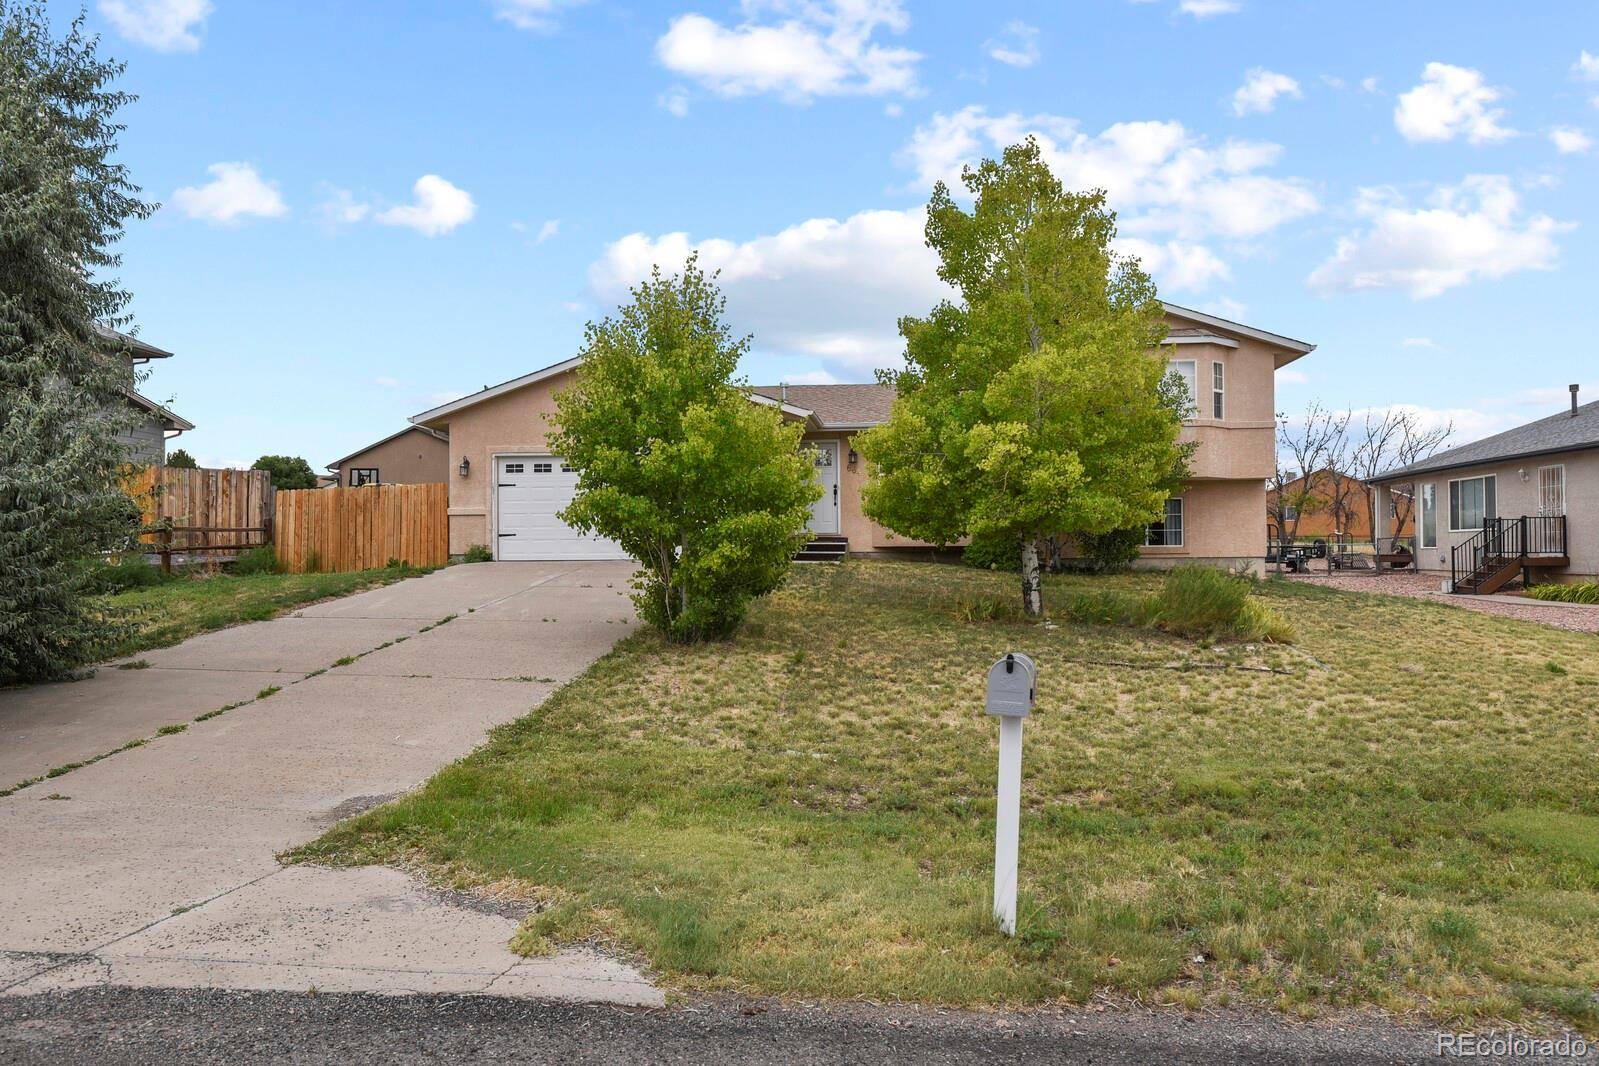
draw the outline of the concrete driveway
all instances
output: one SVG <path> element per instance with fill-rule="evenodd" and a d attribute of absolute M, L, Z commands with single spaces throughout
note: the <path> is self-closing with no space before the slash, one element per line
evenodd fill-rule
<path fill-rule="evenodd" d="M 585 949 L 527 961 L 506 950 L 516 913 L 431 892 L 396 870 L 281 867 L 274 857 L 341 819 L 416 786 L 438 767 L 478 746 L 488 729 L 526 713 L 634 628 L 626 563 L 496 563 L 459 566 L 139 656 L 148 666 L 134 671 L 105 667 L 91 680 L 0 693 L 0 787 L 113 751 L 136 737 L 155 739 L 0 798 L 0 899 L 0 994 L 17 995 L 96 985 L 347 991 L 473 993 L 653 1004 L 661 993 L 623 962 Z M 200 723 L 194 717 L 240 701 L 250 701 Z M 188 722 L 185 731 L 157 736 L 160 726 Z"/>

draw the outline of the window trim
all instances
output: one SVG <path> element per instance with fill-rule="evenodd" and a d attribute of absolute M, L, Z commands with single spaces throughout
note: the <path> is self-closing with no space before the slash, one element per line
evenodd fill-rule
<path fill-rule="evenodd" d="M 1212 360 L 1211 407 L 1212 418 L 1219 421 L 1225 420 L 1226 404 L 1225 394 L 1226 390 L 1226 381 L 1225 364 L 1218 360 Z"/>
<path fill-rule="evenodd" d="M 348 487 L 362 487 L 368 485 L 381 485 L 379 468 L 373 467 L 351 467 L 346 483 Z M 370 474 L 370 478 L 364 478 L 357 480 L 358 476 L 363 474 Z"/>
<path fill-rule="evenodd" d="M 1177 529 L 1177 540 L 1174 542 L 1167 540 L 1157 543 L 1150 541 L 1150 533 L 1152 526 L 1158 523 L 1145 523 L 1143 548 L 1184 548 L 1186 544 L 1186 500 L 1183 494 L 1167 498 L 1163 505 L 1163 516 L 1158 524 L 1166 526 L 1170 513 L 1171 504 L 1176 504 Z M 1169 535 L 1164 529 L 1162 535 Z"/>
<path fill-rule="evenodd" d="M 1469 526 L 1456 526 L 1455 521 L 1460 508 L 1456 506 L 1456 485 L 1472 481 L 1483 481 L 1483 500 L 1482 517 L 1484 521 L 1497 517 L 1497 474 L 1482 474 L 1449 479 L 1449 533 L 1477 532 L 1483 528 L 1482 522 Z M 1494 482 L 1494 505 L 1490 511 L 1487 484 L 1490 481 Z"/>
<path fill-rule="evenodd" d="M 1418 493 L 1417 536 L 1420 548 L 1434 549 L 1438 547 L 1437 528 L 1437 503 L 1436 482 L 1427 482 L 1419 486 Z M 1427 541 L 1427 531 L 1429 512 L 1431 518 L 1432 532 L 1431 541 Z"/>

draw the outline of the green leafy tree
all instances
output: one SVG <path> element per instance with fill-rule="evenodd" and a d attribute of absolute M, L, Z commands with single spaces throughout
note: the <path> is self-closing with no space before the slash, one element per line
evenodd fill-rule
<path fill-rule="evenodd" d="M 271 455 L 263 455 L 253 464 L 252 469 L 269 471 L 273 489 L 281 490 L 317 488 L 317 477 L 305 459 L 297 456 Z"/>
<path fill-rule="evenodd" d="M 811 463 L 800 453 L 801 426 L 784 423 L 774 408 L 754 402 L 732 378 L 749 338 L 734 340 L 722 320 L 725 300 L 691 257 L 681 276 L 663 277 L 657 268 L 614 317 L 586 327 L 582 363 L 573 385 L 558 394 L 552 448 L 580 471 L 577 495 L 560 517 L 576 528 L 615 540 L 640 564 L 633 597 L 642 617 L 675 642 L 691 642 L 727 635 L 741 622 L 751 600 L 778 587 L 804 540 L 808 508 L 820 494 Z"/>
<path fill-rule="evenodd" d="M 41 680 L 65 676 L 108 651 L 120 626 L 92 601 L 92 555 L 125 546 L 137 527 L 138 509 L 118 485 L 126 454 L 116 437 L 133 423 L 125 391 L 136 383 L 123 341 L 96 324 L 121 325 L 128 296 L 111 276 L 121 260 L 114 250 L 126 220 L 146 218 L 154 208 L 143 201 L 116 156 L 119 110 L 132 97 L 111 87 L 123 66 L 98 57 L 96 40 L 84 34 L 82 15 L 58 37 L 41 5 L 0 3 L 0 681 Z"/>
<path fill-rule="evenodd" d="M 926 317 L 901 320 L 906 346 L 906 369 L 885 376 L 899 392 L 889 421 L 857 438 L 857 448 L 870 464 L 863 502 L 870 517 L 903 534 L 943 545 L 964 537 L 1010 536 L 1020 544 L 1023 606 L 1031 616 L 1042 613 L 1039 541 L 1046 537 L 1109 533 L 1156 519 L 1183 471 L 1185 450 L 1177 442 L 1181 420 L 1157 346 L 1166 329 L 1154 285 L 1135 260 L 1111 252 L 1116 222 L 1101 192 L 1065 193 L 1031 139 L 962 174 L 975 205 L 968 211 L 959 206 L 943 183 L 937 184 L 928 208 L 927 243 L 940 256 L 940 274 L 960 295 L 960 303 L 943 302 Z"/>
<path fill-rule="evenodd" d="M 198 469 L 198 465 L 195 459 L 184 449 L 178 448 L 167 455 L 164 465 L 169 467 L 189 469 Z"/>

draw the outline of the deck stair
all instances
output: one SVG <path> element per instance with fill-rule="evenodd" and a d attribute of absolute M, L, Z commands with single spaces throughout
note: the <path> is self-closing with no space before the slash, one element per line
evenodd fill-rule
<path fill-rule="evenodd" d="M 1499 591 L 1519 577 L 1530 584 L 1534 570 L 1569 568 L 1566 518 L 1562 515 L 1485 519 L 1481 530 L 1451 551 L 1451 590 L 1459 594 L 1488 595 Z"/>
<path fill-rule="evenodd" d="M 849 546 L 847 537 L 836 535 L 814 535 L 804 548 L 795 555 L 795 561 L 830 562 L 839 562 L 848 555 Z"/>

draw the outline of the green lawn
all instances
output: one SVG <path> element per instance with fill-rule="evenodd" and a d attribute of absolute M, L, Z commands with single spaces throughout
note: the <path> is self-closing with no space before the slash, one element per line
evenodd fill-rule
<path fill-rule="evenodd" d="M 349 594 L 419 574 L 417 570 L 396 568 L 345 573 L 261 574 L 238 576 L 220 573 L 180 576 L 158 585 L 133 589 L 104 597 L 104 602 L 113 610 L 130 613 L 135 626 L 113 653 L 118 657 L 174 644 L 197 634 L 245 622 L 267 620 L 286 610 L 319 600 Z"/>
<path fill-rule="evenodd" d="M 543 904 L 514 941 L 526 952 L 595 936 L 641 951 L 679 988 L 966 1003 L 1081 1002 L 1095 992 L 1191 1005 L 1249 1000 L 1308 1015 L 1332 1006 L 1371 1004 L 1453 1020 L 1562 1018 L 1595 1032 L 1599 978 L 1599 660 L 1592 637 L 1421 602 L 1270 582 L 1259 590 L 1299 632 L 1295 647 L 1206 647 L 1144 629 L 960 622 L 959 599 L 1014 592 L 1015 577 L 942 566 L 858 561 L 801 568 L 729 644 L 680 649 L 637 634 L 546 703 L 408 797 L 337 827 L 297 857 L 338 863 L 391 862 Z M 1019 936 L 1007 941 L 989 922 L 996 723 L 980 714 L 983 669 L 1008 648 L 1030 651 L 1040 663 L 1039 707 L 1027 727 Z M 1153 588 L 1143 577 L 1050 579 L 1046 593 L 1062 603 L 1071 588 Z"/>

